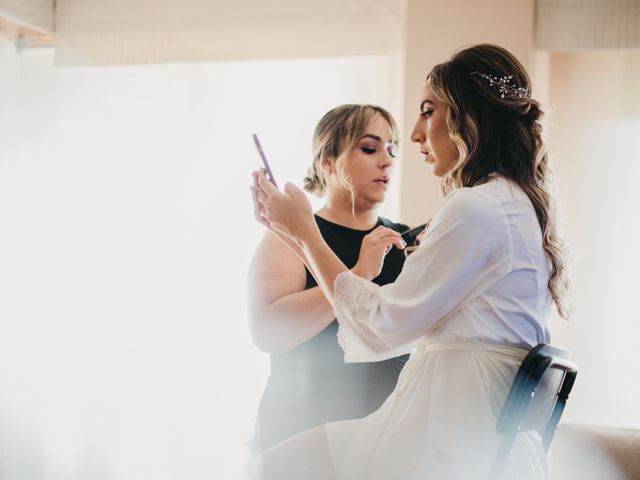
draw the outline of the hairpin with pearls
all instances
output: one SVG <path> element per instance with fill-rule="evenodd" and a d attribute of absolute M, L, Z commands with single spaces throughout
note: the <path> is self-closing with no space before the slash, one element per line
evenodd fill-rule
<path fill-rule="evenodd" d="M 488 74 L 475 71 L 469 75 L 477 75 L 488 81 L 491 87 L 497 87 L 501 97 L 504 99 L 506 94 L 513 94 L 520 98 L 529 98 L 529 92 L 527 87 L 519 87 L 513 80 L 513 75 L 506 75 L 502 77 L 498 77 Z"/>

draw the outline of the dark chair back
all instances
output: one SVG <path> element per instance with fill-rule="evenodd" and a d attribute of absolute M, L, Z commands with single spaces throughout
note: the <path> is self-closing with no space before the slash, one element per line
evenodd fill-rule
<path fill-rule="evenodd" d="M 532 349 L 526 356 L 517 372 L 497 422 L 497 432 L 503 435 L 503 441 L 494 461 L 490 475 L 491 480 L 499 478 L 518 433 L 535 430 L 541 435 L 544 448 L 547 452 L 577 375 L 577 365 L 569 360 L 569 352 L 541 343 Z"/>

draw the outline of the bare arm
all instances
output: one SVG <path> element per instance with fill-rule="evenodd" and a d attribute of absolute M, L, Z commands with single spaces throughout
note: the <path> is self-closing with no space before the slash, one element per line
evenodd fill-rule
<path fill-rule="evenodd" d="M 333 309 L 318 287 L 305 290 L 306 276 L 304 265 L 300 258 L 271 231 L 267 231 L 256 252 L 250 266 L 248 282 L 249 290 L 249 322 L 254 342 L 260 350 L 270 353 L 275 353 L 289 350 L 318 334 L 334 319 Z"/>
<path fill-rule="evenodd" d="M 309 228 L 301 228 L 298 232 L 298 241 L 316 279 L 326 298 L 333 304 L 333 285 L 336 278 L 339 274 L 349 270 L 328 246 L 317 229 Z M 399 233 L 385 227 L 380 226 L 364 237 L 357 264 L 350 270 L 353 274 L 370 281 L 380 274 L 385 256 L 394 245 L 399 249 L 403 249 L 405 245 Z"/>
<path fill-rule="evenodd" d="M 333 304 L 333 284 L 336 276 L 348 269 L 325 242 L 313 218 L 311 207 L 306 197 L 302 191 L 290 184 L 285 185 L 285 192 L 279 192 L 266 178 L 262 172 L 256 172 L 257 189 L 254 198 L 258 218 L 275 231 L 292 239 L 300 248 L 326 298 Z M 357 265 L 352 269 L 353 273 L 369 280 L 375 278 L 380 272 L 385 255 L 394 244 L 401 249 L 405 246 L 399 234 L 385 227 L 380 227 L 365 238 Z"/>

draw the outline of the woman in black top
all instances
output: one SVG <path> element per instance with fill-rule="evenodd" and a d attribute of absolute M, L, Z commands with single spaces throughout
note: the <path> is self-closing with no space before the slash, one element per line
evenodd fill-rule
<path fill-rule="evenodd" d="M 257 450 L 264 450 L 295 434 L 326 422 L 363 417 L 378 409 L 394 388 L 399 374 L 406 361 L 406 356 L 374 363 L 346 364 L 336 336 L 337 324 L 332 310 L 304 263 L 272 231 L 267 231 L 254 256 L 249 273 L 250 323 L 253 338 L 259 349 L 271 354 L 271 374 L 259 408 L 254 445 Z M 314 160 L 305 179 L 305 190 L 326 196 L 326 203 L 316 214 L 315 218 L 322 235 L 332 249 L 349 268 L 356 265 L 363 238 L 370 233 L 391 235 L 408 228 L 377 216 L 377 207 L 384 201 L 397 148 L 397 127 L 387 110 L 371 105 L 343 105 L 328 112 L 317 125 L 313 140 Z M 386 255 L 381 273 L 374 281 L 381 285 L 393 282 L 402 269 L 404 253 L 394 247 Z"/>

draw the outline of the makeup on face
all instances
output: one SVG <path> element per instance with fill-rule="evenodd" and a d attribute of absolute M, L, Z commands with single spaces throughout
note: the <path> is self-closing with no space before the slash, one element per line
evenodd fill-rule
<path fill-rule="evenodd" d="M 458 156 L 457 148 L 450 138 L 448 128 L 446 124 L 446 112 L 447 106 L 437 100 L 428 80 L 424 85 L 419 110 L 419 116 L 412 133 L 411 139 L 420 145 L 420 153 L 424 155 L 425 162 L 433 166 L 433 172 L 437 177 L 442 177 L 450 170 L 457 160 Z"/>
<path fill-rule="evenodd" d="M 359 141 L 358 146 L 365 154 L 372 155 L 376 153 L 381 148 L 386 148 L 387 153 L 393 158 L 396 158 L 397 154 L 397 141 L 391 141 L 385 142 L 380 136 L 368 133 L 363 135 Z"/>

